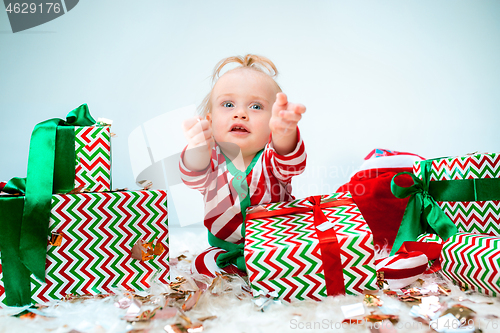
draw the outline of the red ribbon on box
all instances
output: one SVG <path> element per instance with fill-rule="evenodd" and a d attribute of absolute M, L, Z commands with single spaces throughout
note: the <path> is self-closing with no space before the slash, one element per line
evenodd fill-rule
<path fill-rule="evenodd" d="M 340 247 L 334 227 L 323 231 L 319 231 L 318 226 L 328 221 L 327 217 L 323 213 L 322 209 L 342 206 L 354 203 L 353 199 L 346 199 L 321 202 L 321 196 L 309 196 L 307 200 L 313 205 L 305 207 L 296 207 L 286 208 L 270 211 L 261 211 L 247 214 L 246 219 L 255 219 L 279 216 L 284 215 L 306 213 L 313 211 L 313 219 L 316 229 L 323 260 L 323 265 L 327 295 L 341 295 L 345 294 L 345 287 L 343 273 L 343 267 L 340 254 Z"/>

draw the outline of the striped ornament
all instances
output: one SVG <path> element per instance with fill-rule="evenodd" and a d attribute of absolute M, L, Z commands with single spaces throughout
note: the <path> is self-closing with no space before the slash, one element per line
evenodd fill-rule
<path fill-rule="evenodd" d="M 451 237 L 444 243 L 441 254 L 440 259 L 442 267 L 442 272 L 445 277 L 457 284 L 462 288 L 475 290 L 484 294 L 492 296 L 500 296 L 500 238 L 494 236 L 482 235 L 467 233 L 460 233 Z"/>
<path fill-rule="evenodd" d="M 435 262 L 439 257 L 443 242 L 439 236 L 434 234 L 421 234 L 415 242 L 404 242 L 400 249 L 395 255 L 382 259 L 376 260 L 376 268 L 377 272 L 383 272 L 384 279 L 388 284 L 390 289 L 400 289 L 406 287 L 426 274 L 436 273 L 441 268 L 439 262 Z M 429 246 L 422 243 L 433 243 Z"/>
<path fill-rule="evenodd" d="M 150 191 L 131 191 L 53 195 L 49 232 L 63 233 L 62 246 L 48 246 L 46 266 L 46 283 L 41 283 L 32 277 L 32 298 L 34 302 L 42 303 L 54 299 L 60 299 L 68 294 L 95 294 L 112 292 L 113 289 L 142 290 L 149 288 L 151 279 L 156 279 L 162 283 L 169 283 L 169 255 L 167 197 L 165 190 L 152 190 Z M 149 241 L 157 240 L 164 246 L 165 250 L 162 254 L 151 260 L 143 262 L 131 258 L 131 249 L 140 238 Z M 0 282 L 0 302 L 5 298 L 3 286 Z"/>
<path fill-rule="evenodd" d="M 75 151 L 76 155 L 75 180 L 75 188 L 82 187 L 92 192 L 111 191 L 111 144 L 110 140 L 111 136 L 110 130 L 110 126 L 98 126 L 78 127 L 75 127 Z"/>
<path fill-rule="evenodd" d="M 458 228 L 460 232 L 488 234 L 500 236 L 500 201 L 496 200 L 494 201 L 451 202 L 437 202 L 440 207 L 443 211 L 453 222 Z M 476 154 L 457 157 L 452 157 L 433 160 L 430 175 L 430 180 L 433 181 L 486 178 L 500 178 L 500 154 L 496 153 L 491 153 L 487 154 Z M 421 179 L 422 175 L 420 163 L 417 161 L 414 165 L 413 170 L 414 174 Z"/>
<path fill-rule="evenodd" d="M 313 215 L 312 211 L 304 213 L 281 215 L 274 217 L 246 220 L 245 248 L 244 253 L 250 282 L 254 291 L 269 294 L 275 291 L 283 299 L 289 302 L 308 299 L 319 300 L 327 296 L 322 256 L 317 233 L 313 220 Z M 322 209 L 328 221 L 334 223 L 334 227 L 340 247 L 341 261 L 343 265 L 343 272 L 345 292 L 352 295 L 360 295 L 365 290 L 376 290 L 376 274 L 374 262 L 374 251 L 371 232 L 369 228 L 356 205 L 352 203 L 347 205 Z M 283 202 L 261 205 L 269 211 L 278 211 L 285 208 L 300 207 L 312 207 L 306 198 L 287 202 Z M 341 200 L 351 198 L 350 192 L 342 192 L 321 196 L 322 200 L 335 199 Z"/>
<path fill-rule="evenodd" d="M 416 281 L 417 279 L 421 278 L 428 267 L 428 258 L 423 252 L 410 252 L 412 253 L 398 254 L 385 258 L 377 262 L 375 270 L 384 272 L 384 279 L 388 284 L 390 289 L 400 289 L 405 287 Z"/>

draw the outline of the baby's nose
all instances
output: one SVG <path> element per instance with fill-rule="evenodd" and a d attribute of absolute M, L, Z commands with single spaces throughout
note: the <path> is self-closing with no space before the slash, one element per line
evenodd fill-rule
<path fill-rule="evenodd" d="M 241 119 L 247 119 L 247 115 L 244 109 L 242 108 L 236 108 L 234 113 L 233 116 L 234 119 L 240 118 Z"/>

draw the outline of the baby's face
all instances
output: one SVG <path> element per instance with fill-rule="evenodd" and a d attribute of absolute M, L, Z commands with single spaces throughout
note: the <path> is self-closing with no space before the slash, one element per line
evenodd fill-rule
<path fill-rule="evenodd" d="M 265 146 L 269 139 L 270 132 L 269 123 L 272 113 L 272 107 L 275 101 L 278 89 L 272 78 L 268 77 L 266 74 L 247 69 L 236 69 L 225 74 L 219 78 L 212 92 L 211 106 L 212 112 L 206 116 L 211 123 L 213 136 L 218 143 L 227 142 L 238 144 L 244 156 L 255 154 Z"/>

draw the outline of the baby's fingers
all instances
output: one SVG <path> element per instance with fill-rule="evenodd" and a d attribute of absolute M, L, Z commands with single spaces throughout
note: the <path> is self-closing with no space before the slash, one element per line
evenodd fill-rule
<path fill-rule="evenodd" d="M 212 130 L 209 128 L 205 130 L 196 134 L 189 140 L 191 145 L 196 146 L 207 144 L 207 141 L 210 141 L 212 138 Z"/>
<path fill-rule="evenodd" d="M 293 111 L 287 110 L 283 110 L 281 111 L 280 111 L 279 115 L 281 119 L 287 122 L 292 122 L 296 123 L 299 122 L 302 116 L 301 113 L 297 113 Z"/>
<path fill-rule="evenodd" d="M 304 105 L 300 104 L 295 104 L 289 103 L 287 110 L 293 111 L 293 112 L 301 114 L 305 113 L 306 109 L 306 107 Z"/>
<path fill-rule="evenodd" d="M 202 120 L 200 121 L 196 121 L 191 127 L 186 130 L 186 126 L 184 130 L 185 135 L 187 140 L 189 141 L 193 138 L 200 133 L 201 133 L 210 129 L 211 130 L 209 122 L 206 120 Z M 186 124 L 186 125 L 190 125 L 188 124 L 190 123 Z"/>
<path fill-rule="evenodd" d="M 182 126 L 182 127 L 184 131 L 185 132 L 189 131 L 194 125 L 198 123 L 201 119 L 199 116 L 195 116 L 187 119 L 183 121 Z"/>

